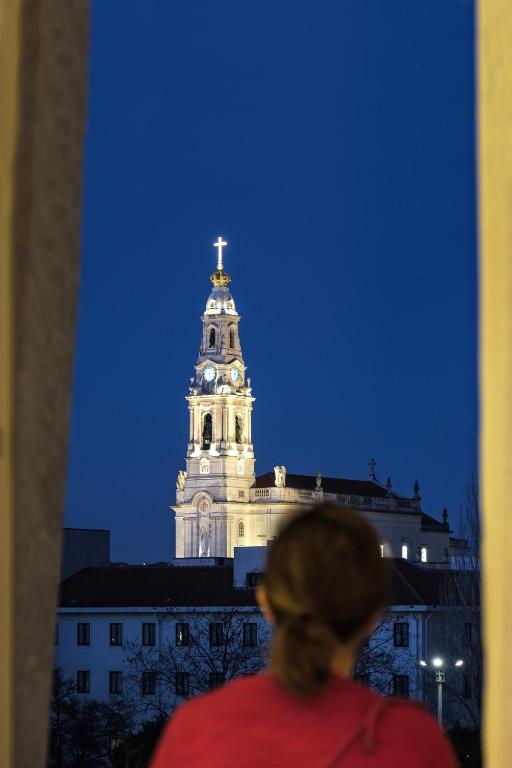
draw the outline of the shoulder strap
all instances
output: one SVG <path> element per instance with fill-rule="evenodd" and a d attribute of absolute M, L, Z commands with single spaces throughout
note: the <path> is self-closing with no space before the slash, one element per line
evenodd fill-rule
<path fill-rule="evenodd" d="M 336 768 L 338 762 L 359 738 L 362 742 L 362 748 L 364 752 L 369 753 L 375 749 L 376 745 L 377 729 L 386 713 L 393 707 L 398 706 L 406 706 L 424 709 L 423 703 L 412 701 L 408 699 L 393 697 L 386 698 L 378 697 L 366 710 L 363 718 L 359 724 L 347 735 L 342 744 L 337 747 L 335 753 L 324 763 L 324 768 Z"/>

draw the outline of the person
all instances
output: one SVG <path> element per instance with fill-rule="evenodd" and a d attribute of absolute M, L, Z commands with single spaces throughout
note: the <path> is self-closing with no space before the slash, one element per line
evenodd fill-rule
<path fill-rule="evenodd" d="M 150 768 L 168 768 L 181 765 L 191 768 L 268 767 L 303 768 L 455 768 L 457 762 L 448 741 L 436 722 L 421 705 L 405 700 L 381 697 L 351 678 L 361 646 L 378 624 L 388 594 L 387 563 L 380 555 L 378 539 L 372 527 L 354 510 L 329 504 L 320 504 L 290 518 L 272 543 L 257 597 L 266 618 L 274 624 L 268 672 L 234 680 L 224 687 L 186 702 L 172 716 L 157 748 Z"/>

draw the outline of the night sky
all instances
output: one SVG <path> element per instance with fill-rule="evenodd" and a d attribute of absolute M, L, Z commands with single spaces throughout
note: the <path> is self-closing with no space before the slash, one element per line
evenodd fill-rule
<path fill-rule="evenodd" d="M 228 242 L 224 260 L 241 320 L 241 342 L 254 393 L 253 434 L 258 475 L 281 463 L 290 471 L 366 479 L 369 457 L 376 457 L 378 478 L 410 496 L 414 480 L 420 481 L 424 510 L 437 517 L 446 505 L 455 524 L 468 475 L 477 465 L 475 145 L 473 67 L 474 7 L 464 0 L 331 0 L 151 2 L 92 1 L 89 113 L 86 148 L 82 271 L 65 525 L 112 529 L 112 559 L 131 562 L 167 560 L 174 554 L 170 504 L 174 502 L 176 472 L 183 467 L 188 428 L 186 394 L 197 356 L 203 312 L 215 263 L 214 240 L 221 234 Z"/>

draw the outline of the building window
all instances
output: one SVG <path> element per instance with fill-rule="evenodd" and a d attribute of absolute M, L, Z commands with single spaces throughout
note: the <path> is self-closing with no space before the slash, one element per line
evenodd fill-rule
<path fill-rule="evenodd" d="M 409 675 L 398 674 L 393 676 L 393 695 L 398 696 L 409 698 Z"/>
<path fill-rule="evenodd" d="M 423 546 L 420 550 L 420 558 L 421 562 L 426 563 L 427 561 L 427 547 Z"/>
<path fill-rule="evenodd" d="M 230 329 L 229 334 L 229 344 L 230 348 L 234 348 L 235 344 L 235 334 L 233 329 Z"/>
<path fill-rule="evenodd" d="M 147 646 L 155 646 L 155 623 L 142 623 L 142 645 Z"/>
<path fill-rule="evenodd" d="M 78 693 L 90 693 L 90 671 L 86 670 L 78 670 L 77 673 L 76 689 Z"/>
<path fill-rule="evenodd" d="M 472 641 L 472 624 L 469 622 L 465 622 L 464 625 L 464 636 L 463 643 L 465 647 L 469 647 L 471 645 Z"/>
<path fill-rule="evenodd" d="M 224 677 L 223 673 L 217 672 L 209 672 L 209 686 L 211 691 L 224 683 Z"/>
<path fill-rule="evenodd" d="M 176 695 L 183 696 L 189 696 L 189 673 L 181 671 L 176 671 Z"/>
<path fill-rule="evenodd" d="M 110 694 L 122 694 L 122 671 L 109 671 L 109 690 Z"/>
<path fill-rule="evenodd" d="M 243 538 L 245 535 L 245 531 L 244 522 L 242 521 L 240 521 L 238 525 L 238 534 L 239 538 Z"/>
<path fill-rule="evenodd" d="M 259 583 L 260 583 L 262 574 L 259 572 L 253 571 L 255 572 L 248 572 L 246 575 L 246 588 L 254 588 L 258 587 Z"/>
<path fill-rule="evenodd" d="M 224 633 L 223 624 L 220 622 L 211 622 L 210 625 L 209 630 L 210 646 L 222 646 L 224 639 Z"/>
<path fill-rule="evenodd" d="M 380 554 L 383 559 L 384 556 L 384 545 L 382 544 L 379 545 L 380 550 Z"/>
<path fill-rule="evenodd" d="M 77 623 L 77 645 L 90 645 L 90 623 Z"/>
<path fill-rule="evenodd" d="M 116 733 L 110 736 L 110 748 L 109 753 L 111 758 L 115 752 L 121 747 L 122 743 L 122 733 Z"/>
<path fill-rule="evenodd" d="M 409 647 L 409 622 L 394 622 L 394 647 Z"/>
<path fill-rule="evenodd" d="M 59 626 L 58 622 L 55 623 L 54 636 L 54 645 L 58 645 L 59 643 Z"/>
<path fill-rule="evenodd" d="M 257 645 L 257 623 L 253 622 L 245 622 L 243 625 L 243 645 L 246 647 L 253 647 Z"/>
<path fill-rule="evenodd" d="M 245 498 L 245 492 L 243 490 L 239 490 L 239 498 Z"/>
<path fill-rule="evenodd" d="M 242 418 L 240 415 L 236 415 L 235 418 L 235 437 L 237 445 L 242 443 Z"/>
<path fill-rule="evenodd" d="M 204 416 L 203 425 L 203 449 L 209 449 L 212 441 L 212 417 L 210 413 L 208 413 Z"/>
<path fill-rule="evenodd" d="M 110 623 L 110 646 L 121 646 L 123 642 L 123 627 L 122 623 Z"/>
<path fill-rule="evenodd" d="M 210 349 L 215 348 L 216 342 L 216 336 L 215 329 L 211 328 L 209 332 L 209 347 Z"/>
<path fill-rule="evenodd" d="M 407 544 L 402 544 L 401 551 L 401 558 L 407 560 L 408 558 L 408 548 Z"/>
<path fill-rule="evenodd" d="M 176 646 L 190 646 L 190 638 L 189 625 L 188 623 L 178 622 L 176 625 Z"/>
<path fill-rule="evenodd" d="M 156 681 L 157 679 L 156 672 L 148 670 L 142 672 L 142 695 L 152 695 L 156 693 Z"/>

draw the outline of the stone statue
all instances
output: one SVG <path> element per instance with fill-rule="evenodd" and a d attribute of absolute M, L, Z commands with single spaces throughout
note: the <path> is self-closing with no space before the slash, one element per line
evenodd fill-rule
<path fill-rule="evenodd" d="M 186 471 L 182 470 L 181 469 L 178 473 L 176 483 L 176 490 L 179 491 L 183 491 L 185 487 Z"/>
<path fill-rule="evenodd" d="M 205 524 L 200 527 L 200 548 L 199 555 L 202 557 L 208 556 L 209 552 L 209 537 L 208 528 Z"/>
<path fill-rule="evenodd" d="M 286 468 L 283 464 L 282 466 L 277 465 L 274 467 L 275 479 L 275 487 L 284 487 L 286 479 Z"/>

